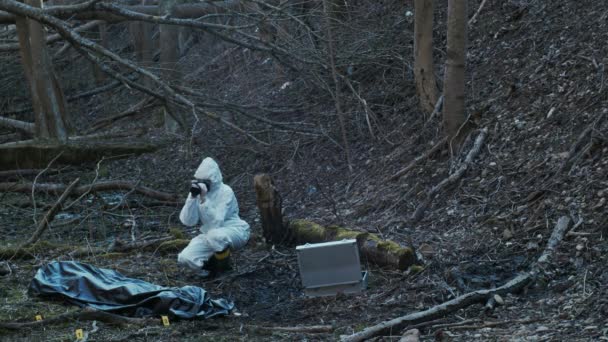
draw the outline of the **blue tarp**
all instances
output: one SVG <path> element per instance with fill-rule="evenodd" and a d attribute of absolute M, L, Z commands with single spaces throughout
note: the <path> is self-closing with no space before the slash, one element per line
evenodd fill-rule
<path fill-rule="evenodd" d="M 39 269 L 29 287 L 29 294 L 43 298 L 58 299 L 83 307 L 87 306 L 100 310 L 128 316 L 139 317 L 166 315 L 185 319 L 204 318 L 228 314 L 234 307 L 233 303 L 224 299 L 211 299 L 204 289 L 194 286 L 186 286 L 179 288 L 170 288 L 160 286 L 137 279 L 129 278 L 113 270 L 100 268 L 87 264 L 71 261 L 54 261 Z"/>

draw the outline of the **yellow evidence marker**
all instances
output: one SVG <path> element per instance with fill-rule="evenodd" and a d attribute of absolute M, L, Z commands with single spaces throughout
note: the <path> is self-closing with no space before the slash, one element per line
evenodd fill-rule
<path fill-rule="evenodd" d="M 165 326 L 169 326 L 170 324 L 168 316 L 161 316 L 162 322 L 163 325 Z"/>
<path fill-rule="evenodd" d="M 36 321 L 41 321 L 43 320 L 42 315 L 36 315 L 35 318 Z"/>
<path fill-rule="evenodd" d="M 81 340 L 84 339 L 84 334 L 82 329 L 76 329 L 75 332 L 76 338 L 77 340 Z"/>

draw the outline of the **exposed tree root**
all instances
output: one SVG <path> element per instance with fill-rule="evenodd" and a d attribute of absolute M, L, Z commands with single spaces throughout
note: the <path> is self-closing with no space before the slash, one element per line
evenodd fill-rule
<path fill-rule="evenodd" d="M 549 266 L 554 256 L 556 249 L 563 238 L 571 220 L 566 216 L 562 216 L 558 221 L 554 229 L 546 247 L 536 263 L 533 264 L 528 272 L 519 275 L 500 287 L 492 289 L 479 290 L 462 295 L 451 300 L 423 311 L 413 313 L 387 321 L 378 324 L 367 328 L 362 331 L 349 336 L 343 336 L 342 341 L 354 342 L 355 341 L 363 341 L 384 334 L 390 333 L 391 335 L 411 325 L 439 318 L 448 314 L 477 303 L 485 304 L 487 300 L 495 295 L 505 295 L 509 293 L 516 293 L 528 286 L 532 284 L 543 274 L 545 269 Z"/>
<path fill-rule="evenodd" d="M 448 186 L 453 184 L 459 180 L 465 173 L 474 160 L 480 152 L 487 134 L 487 129 L 483 128 L 480 132 L 472 148 L 466 156 L 465 160 L 459 168 L 447 178 L 443 180 L 438 184 L 429 190 L 426 197 L 416 209 L 412 217 L 412 221 L 416 222 L 422 219 L 426 210 L 436 195 Z"/>

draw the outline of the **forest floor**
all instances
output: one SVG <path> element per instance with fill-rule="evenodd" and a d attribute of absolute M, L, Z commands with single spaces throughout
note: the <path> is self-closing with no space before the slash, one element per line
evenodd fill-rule
<path fill-rule="evenodd" d="M 351 138 L 354 171 L 350 172 L 334 139 L 286 133 L 269 147 L 259 146 L 222 129 L 207 126 L 193 138 L 163 135 L 162 130 L 143 120 L 131 120 L 117 129 L 129 131 L 144 126 L 146 138 L 164 145 L 155 153 L 76 166 L 51 165 L 61 173 L 40 176 L 38 182 L 68 184 L 78 176 L 83 184 L 104 180 L 126 180 L 186 198 L 189 182 L 202 157 L 214 156 L 238 199 L 242 218 L 251 224 L 253 236 L 246 247 L 232 254 L 233 270 L 217 279 L 197 280 L 177 267 L 176 252 L 142 251 L 89 255 L 75 260 L 117 270 L 128 276 L 167 286 L 200 285 L 214 297 L 234 300 L 238 312 L 210 320 L 174 321 L 167 327 L 159 324 L 118 326 L 78 321 L 14 331 L 0 330 L 0 341 L 74 341 L 74 329 L 85 329 L 89 341 L 304 340 L 336 340 L 379 322 L 434 306 L 469 291 L 501 285 L 529 267 L 540 255 L 559 217 L 568 215 L 577 226 L 558 247 L 554 279 L 505 298 L 505 303 L 488 314 L 481 305 L 474 305 L 418 327 L 424 341 L 608 341 L 608 100 L 605 83 L 608 51 L 608 3 L 588 1 L 558 2 L 524 1 L 489 1 L 469 34 L 467 105 L 472 131 L 461 152 L 452 157 L 444 150 L 430 156 L 396 181 L 389 178 L 440 140 L 437 117 L 428 126 L 416 106 L 413 85 L 368 83 L 361 92 L 371 94 L 382 86 L 382 100 L 369 101 L 379 117 L 378 132 L 383 132 L 382 139 L 358 136 Z M 422 272 L 387 270 L 363 261 L 362 267 L 370 272 L 368 288 L 362 294 L 311 299 L 303 296 L 294 247 L 265 245 L 253 189 L 253 175 L 270 172 L 282 197 L 286 216 L 368 231 L 415 248 L 424 256 Z M 104 193 L 101 197 L 87 196 L 69 210 L 60 213 L 42 239 L 48 243 L 25 258 L 8 260 L 12 272 L 0 276 L 0 321 L 24 322 L 76 310 L 73 306 L 28 297 L 27 288 L 37 268 L 52 260 L 70 260 L 69 247 L 106 247 L 114 240 L 131 241 L 153 236 L 195 236 L 197 229 L 184 227 L 177 219 L 180 207 L 150 207 L 146 199 L 129 193 L 130 207 L 109 210 L 122 199 L 125 193 Z M 240 59 L 209 66 L 204 80 L 197 80 L 197 87 L 227 99 L 242 97 L 246 102 L 269 106 L 315 99 L 296 77 L 270 82 L 264 59 L 254 58 L 245 63 Z M 36 194 L 36 207 L 28 195 L 0 193 L 0 245 L 12 247 L 29 237 L 35 226 L 34 221 L 57 196 Z M 460 182 L 438 194 L 419 223 L 409 219 L 428 191 L 457 168 L 478 133 L 477 128 L 488 128 L 488 137 L 479 155 Z M 88 114 L 74 118 L 80 128 L 131 103 L 136 93 L 121 89 L 72 103 L 70 107 Z M 271 327 L 332 325 L 331 333 L 287 333 Z M 305 109 L 321 113 L 332 113 L 331 97 L 323 97 Z M 77 74 L 87 67 L 83 62 L 58 66 L 63 74 Z M 67 93 L 91 85 L 83 81 L 66 82 Z M 302 112 L 282 115 L 281 120 L 299 121 Z M 437 46 L 445 46 L 445 36 L 438 33 Z M 475 0 L 468 9 L 473 13 L 478 7 Z M 398 340 L 400 332 L 383 340 Z M 188 61 L 199 56 L 191 52 Z M 436 30 L 445 30 L 444 22 Z"/>

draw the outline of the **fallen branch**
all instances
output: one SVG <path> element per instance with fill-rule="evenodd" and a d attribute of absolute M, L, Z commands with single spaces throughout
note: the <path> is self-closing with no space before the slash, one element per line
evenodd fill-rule
<path fill-rule="evenodd" d="M 0 116 L 0 125 L 6 127 L 15 129 L 19 131 L 24 132 L 30 135 L 34 134 L 34 124 L 29 122 L 22 121 Z"/>
<path fill-rule="evenodd" d="M 437 194 L 445 188 L 457 182 L 465 173 L 473 161 L 481 151 L 481 148 L 487 135 L 487 129 L 485 128 L 479 131 L 481 132 L 476 139 L 474 144 L 459 169 L 458 169 L 448 177 L 435 186 L 427 193 L 426 197 L 417 208 L 412 216 L 412 221 L 415 222 L 419 221 L 423 216 L 427 208 Z"/>
<path fill-rule="evenodd" d="M 43 170 L 39 169 L 20 169 L 18 170 L 12 170 L 0 171 L 0 179 L 10 180 L 11 179 L 18 179 L 29 176 L 36 176 Z M 46 170 L 45 173 L 46 176 L 59 174 L 62 171 L 55 169 L 51 170 Z"/>
<path fill-rule="evenodd" d="M 313 326 L 306 326 L 284 327 L 280 327 L 258 326 L 249 326 L 249 328 L 282 332 L 293 333 L 306 333 L 310 334 L 323 333 L 330 333 L 334 331 L 334 327 L 331 325 L 317 325 Z"/>
<path fill-rule="evenodd" d="M 41 221 L 40 221 L 36 230 L 26 242 L 22 244 L 20 248 L 25 248 L 30 246 L 37 241 L 49 225 L 52 220 L 61 207 L 63 203 L 74 189 L 79 182 L 81 178 L 76 178 L 65 190 L 59 198 L 51 208 L 47 212 Z"/>
<path fill-rule="evenodd" d="M 510 293 L 515 293 L 536 282 L 540 274 L 544 273 L 544 269 L 551 261 L 559 244 L 562 240 L 571 220 L 566 216 L 562 216 L 558 221 L 554 229 L 545 249 L 535 264 L 531 266 L 530 271 L 517 276 L 505 284 L 497 288 L 480 290 L 468 293 L 423 311 L 413 313 L 387 321 L 378 324 L 367 328 L 360 332 L 347 336 L 342 337 L 342 341 L 354 342 L 355 341 L 363 341 L 380 335 L 402 330 L 410 325 L 439 318 L 463 308 L 467 307 L 473 304 L 484 303 L 491 297 L 497 294 L 503 296 Z"/>
<path fill-rule="evenodd" d="M 148 110 L 154 108 L 156 104 L 153 99 L 145 98 L 138 103 L 126 110 L 122 112 L 111 117 L 99 120 L 92 124 L 90 128 L 84 134 L 89 134 L 106 127 L 117 121 L 140 113 L 144 110 Z"/>
<path fill-rule="evenodd" d="M 401 177 L 407 173 L 416 166 L 419 162 L 428 158 L 444 146 L 447 141 L 447 137 L 444 137 L 430 149 L 421 155 L 417 157 L 412 161 L 404 168 L 400 170 L 389 178 L 389 181 L 393 181 Z"/>
<path fill-rule="evenodd" d="M 88 192 L 98 192 L 123 190 L 132 191 L 141 195 L 162 201 L 176 203 L 180 201 L 177 195 L 162 192 L 143 186 L 139 186 L 127 181 L 108 181 L 76 187 L 69 195 L 78 196 Z M 33 183 L 4 182 L 0 184 L 0 192 L 15 192 L 28 194 L 32 192 Z M 36 184 L 33 190 L 38 193 L 43 193 L 58 194 L 64 192 L 67 188 L 65 184 L 47 183 Z"/>
<path fill-rule="evenodd" d="M 86 91 L 69 96 L 66 99 L 68 102 L 77 100 L 85 97 L 89 97 L 95 95 L 114 89 L 121 85 L 121 82 L 117 81 L 113 81 L 105 85 Z"/>
<path fill-rule="evenodd" d="M 77 32 L 81 32 L 91 29 L 104 22 L 99 20 L 94 20 L 96 21 L 91 21 L 73 29 Z M 5 44 L 0 45 L 0 52 L 6 52 L 19 51 L 20 48 L 19 43 L 11 43 Z M 62 40 L 62 37 L 58 34 L 54 34 L 46 37 L 46 43 L 49 44 Z"/>
<path fill-rule="evenodd" d="M 27 328 L 31 328 L 47 326 L 53 324 L 68 323 L 74 321 L 100 321 L 107 324 L 120 325 L 134 324 L 137 325 L 145 325 L 150 324 L 153 320 L 146 318 L 135 318 L 122 316 L 88 308 L 81 311 L 66 313 L 58 316 L 45 319 L 39 321 L 23 322 L 0 322 L 0 328 L 10 330 L 19 330 Z"/>

